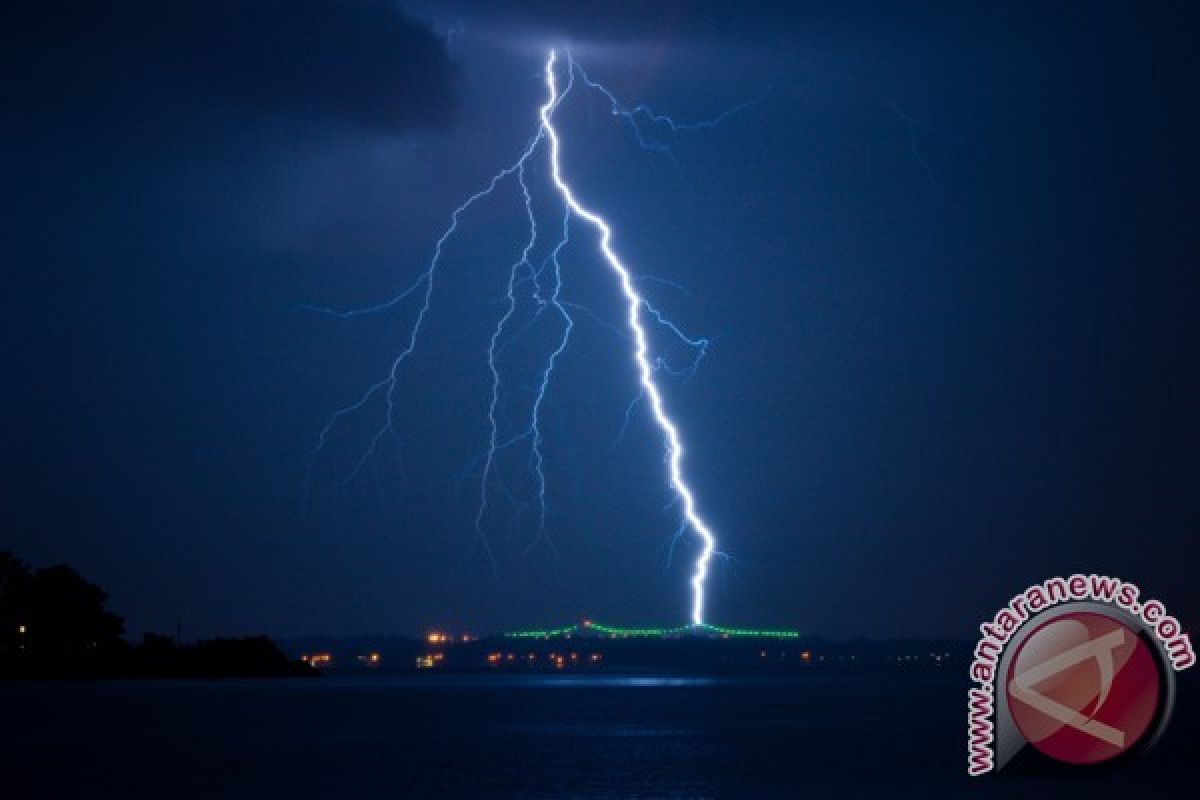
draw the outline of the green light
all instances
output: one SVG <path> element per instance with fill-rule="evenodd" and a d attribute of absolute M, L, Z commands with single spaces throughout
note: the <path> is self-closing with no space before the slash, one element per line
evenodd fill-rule
<path fill-rule="evenodd" d="M 800 638 L 801 632 L 792 630 L 762 630 L 731 628 L 727 628 L 705 624 L 700 627 L 718 634 L 734 637 L 783 638 Z"/>
<path fill-rule="evenodd" d="M 593 630 L 612 636 L 625 637 L 664 637 L 678 635 L 692 630 L 693 626 L 688 625 L 671 628 L 624 628 L 608 626 L 592 622 L 588 627 Z"/>
<path fill-rule="evenodd" d="M 549 638 L 568 635 L 578 630 L 579 625 L 573 625 L 555 629 L 543 630 L 534 630 L 505 633 L 504 636 L 510 638 Z"/>
<path fill-rule="evenodd" d="M 707 624 L 649 628 L 630 628 L 610 626 L 594 622 L 586 622 L 582 625 L 572 625 L 554 629 L 518 631 L 503 634 L 508 638 L 549 638 L 591 632 L 615 638 L 639 637 L 644 638 L 666 638 L 698 633 L 707 633 L 727 637 L 797 639 L 802 635 L 799 631 L 791 630 L 748 629 L 723 627 Z"/>

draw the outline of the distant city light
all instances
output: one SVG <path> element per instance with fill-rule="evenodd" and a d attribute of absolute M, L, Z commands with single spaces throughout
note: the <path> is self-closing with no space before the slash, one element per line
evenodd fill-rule
<path fill-rule="evenodd" d="M 823 663 L 883 662 L 904 670 L 944 667 L 952 653 L 931 649 L 916 654 L 868 648 L 866 653 L 847 652 L 834 643 L 832 652 L 818 653 L 804 632 L 789 629 L 724 627 L 710 624 L 652 627 L 621 627 L 607 625 L 585 617 L 576 624 L 553 628 L 524 630 L 478 636 L 432 629 L 425 636 L 427 653 L 416 657 L 416 668 L 455 672 L 483 668 L 491 670 L 598 670 L 611 663 L 624 664 L 629 657 L 640 663 L 640 659 L 664 657 L 676 661 L 707 663 L 719 650 L 721 663 L 757 664 L 761 669 L 819 669 Z M 316 667 L 329 665 L 330 656 L 326 653 L 303 656 L 304 660 Z M 357 658 L 368 667 L 375 667 L 380 659 L 379 653 L 370 652 Z"/>
<path fill-rule="evenodd" d="M 301 655 L 300 660 L 312 667 L 317 668 L 327 667 L 331 665 L 333 658 L 331 653 L 323 652 L 324 653 L 305 654 Z"/>
<path fill-rule="evenodd" d="M 431 669 L 440 666 L 444 660 L 446 654 L 440 653 L 425 654 L 417 657 L 415 661 L 417 669 Z"/>

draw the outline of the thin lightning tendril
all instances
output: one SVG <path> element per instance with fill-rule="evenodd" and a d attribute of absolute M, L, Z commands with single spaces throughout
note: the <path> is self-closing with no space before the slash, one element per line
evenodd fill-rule
<path fill-rule="evenodd" d="M 487 541 L 483 531 L 483 523 L 488 503 L 488 485 L 497 448 L 498 428 L 496 413 L 501 391 L 501 378 L 496 359 L 497 343 L 517 307 L 515 288 L 521 266 L 526 267 L 532 271 L 529 256 L 537 240 L 537 225 L 532 203 L 532 197 L 525 179 L 525 163 L 522 159 L 518 171 L 518 181 L 522 191 L 529 228 L 529 236 L 518 260 L 510 268 L 507 290 L 507 309 L 495 326 L 490 341 L 487 359 L 492 378 L 491 398 L 487 416 L 490 424 L 489 446 L 485 456 L 481 481 L 480 502 L 475 521 L 476 531 L 482 541 Z M 535 139 L 534 148 L 540 139 L 540 135 Z"/>
<path fill-rule="evenodd" d="M 674 154 L 664 142 L 647 140 L 641 121 L 647 122 L 653 128 L 664 128 L 672 133 L 704 130 L 715 128 L 730 117 L 743 111 L 760 102 L 761 97 L 746 101 L 711 118 L 694 122 L 679 122 L 672 117 L 655 111 L 648 105 L 643 103 L 632 107 L 627 107 L 604 85 L 591 79 L 583 68 L 568 57 L 572 71 L 578 73 L 582 81 L 590 88 L 600 93 L 609 101 L 611 114 L 623 118 L 629 126 L 638 144 L 644 149 L 668 156 L 674 162 Z"/>
<path fill-rule="evenodd" d="M 546 537 L 546 520 L 544 459 L 541 448 L 543 441 L 540 420 L 542 406 L 557 360 L 567 348 L 574 325 L 574 321 L 560 299 L 562 284 L 560 253 L 569 240 L 570 209 L 565 207 L 564 211 L 561 237 L 550 257 L 554 267 L 554 284 L 548 299 L 541 296 L 539 287 L 535 297 L 543 309 L 548 305 L 554 308 L 563 322 L 562 334 L 557 346 L 547 359 L 531 414 L 531 429 L 533 436 L 531 452 L 531 465 L 536 475 L 539 507 L 538 528 L 538 540 L 547 542 L 553 549 L 552 541 Z"/>
<path fill-rule="evenodd" d="M 480 200 L 491 195 L 502 181 L 522 169 L 542 138 L 540 131 L 529 143 L 518 159 L 492 176 L 487 185 L 470 196 L 452 212 L 450 223 L 435 243 L 433 254 L 426 268 L 411 285 L 388 301 L 370 306 L 345 311 L 309 306 L 309 310 L 343 319 L 388 310 L 416 292 L 417 288 L 424 284 L 425 289 L 419 309 L 409 333 L 407 344 L 393 361 L 387 377 L 371 386 L 358 400 L 334 412 L 327 420 L 319 435 L 317 444 L 311 454 L 306 477 L 306 507 L 311 499 L 311 490 L 316 461 L 324 449 L 336 425 L 344 418 L 363 408 L 380 390 L 386 388 L 387 410 L 384 424 L 374 436 L 354 467 L 342 481 L 343 486 L 350 484 L 377 452 L 379 444 L 393 429 L 395 395 L 400 368 L 415 349 L 425 319 L 431 306 L 435 275 L 440 265 L 444 246 L 457 230 L 462 215 Z M 489 542 L 484 537 L 481 542 L 494 569 L 495 562 Z"/>
<path fill-rule="evenodd" d="M 432 303 L 435 277 L 441 264 L 444 246 L 457 232 L 462 216 L 480 201 L 492 195 L 501 183 L 514 176 L 523 198 L 529 235 L 509 270 L 505 293 L 498 303 L 504 309 L 492 331 L 485 354 L 492 383 L 487 413 L 489 430 L 487 450 L 472 463 L 481 469 L 475 531 L 493 570 L 497 570 L 493 549 L 485 531 L 491 491 L 500 492 L 516 509 L 514 522 L 528 505 L 519 503 L 498 472 L 497 454 L 524 442 L 529 442 L 529 466 L 534 478 L 537 509 L 537 535 L 530 548 L 541 542 L 555 550 L 546 530 L 546 480 L 542 419 L 546 396 L 557 365 L 568 347 L 576 323 L 572 311 L 582 311 L 632 345 L 640 389 L 625 411 L 621 437 L 628 427 L 634 408 L 645 399 L 663 437 L 673 499 L 667 507 L 678 506 L 682 516 L 671 540 L 669 554 L 689 529 L 701 540 L 692 578 L 692 623 L 704 624 L 704 588 L 712 557 L 717 554 L 715 536 L 697 510 L 694 495 L 683 474 L 683 445 L 677 426 L 668 415 L 655 375 L 660 372 L 685 379 L 694 374 L 710 345 L 709 339 L 689 336 L 638 292 L 638 284 L 654 281 L 688 294 L 686 288 L 649 274 L 634 275 L 614 252 L 610 224 L 598 213 L 582 205 L 564 177 L 560 161 L 561 139 L 552 122 L 554 112 L 570 92 L 577 74 L 583 84 L 607 97 L 613 115 L 625 119 L 641 147 L 673 157 L 666 145 L 647 138 L 643 126 L 677 132 L 711 128 L 757 101 L 744 103 L 708 120 L 683 124 L 642 104 L 626 108 L 604 85 L 592 80 L 567 52 L 566 84 L 560 93 L 556 75 L 557 53 L 551 50 L 545 63 L 544 76 L 548 99 L 539 109 L 539 127 L 518 158 L 500 171 L 452 212 L 448 226 L 437 240 L 426 268 L 402 291 L 383 302 L 349 310 L 307 305 L 301 309 L 342 319 L 389 312 L 414 295 L 421 298 L 404 347 L 392 361 L 387 376 L 371 385 L 353 402 L 330 414 L 320 432 L 306 472 L 306 505 L 310 500 L 315 467 L 338 425 L 382 396 L 386 401 L 384 422 L 341 483 L 348 486 L 377 454 L 382 441 L 394 432 L 401 368 L 415 349 Z M 614 326 L 589 307 L 563 298 L 563 252 L 568 244 L 572 218 L 585 222 L 599 234 L 599 251 L 617 279 L 628 306 L 624 329 Z M 498 411 L 504 391 L 500 356 L 548 313 L 560 323 L 558 336 L 538 375 L 525 429 L 502 437 Z M 548 145 L 551 182 L 562 201 L 561 231 L 550 253 L 535 267 L 531 257 L 540 237 L 526 167 L 543 142 Z M 691 361 L 683 368 L 670 365 L 664 355 L 651 356 L 646 321 L 663 329 L 692 353 Z M 528 286 L 533 316 L 510 335 L 509 328 L 521 304 L 518 292 Z"/>

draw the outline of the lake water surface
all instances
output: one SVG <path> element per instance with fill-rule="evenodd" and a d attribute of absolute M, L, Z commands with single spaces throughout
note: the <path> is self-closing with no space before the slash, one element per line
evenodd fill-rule
<path fill-rule="evenodd" d="M 541 798 L 792 798 L 995 797 L 1112 798 L 1184 787 L 1198 752 L 1200 712 L 1195 681 L 1180 681 L 1180 708 L 1161 745 L 1143 759 L 1116 769 L 1007 773 L 979 780 L 965 777 L 965 682 L 952 674 L 856 675 L 818 674 L 766 679 L 532 676 L 385 676 L 253 681 L 42 683 L 0 683 L 0 797 L 29 798 Z"/>

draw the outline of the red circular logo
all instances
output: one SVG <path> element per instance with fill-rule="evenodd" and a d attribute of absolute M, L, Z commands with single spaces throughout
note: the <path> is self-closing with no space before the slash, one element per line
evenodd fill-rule
<path fill-rule="evenodd" d="M 1116 619 L 1100 613 L 1076 612 L 1054 618 L 1034 630 L 1017 651 L 1008 671 L 1006 687 L 1011 717 L 1023 736 L 1041 752 L 1057 760 L 1077 764 L 1093 764 L 1116 757 L 1136 745 L 1156 719 L 1160 698 L 1160 678 L 1154 653 L 1134 631 Z"/>

